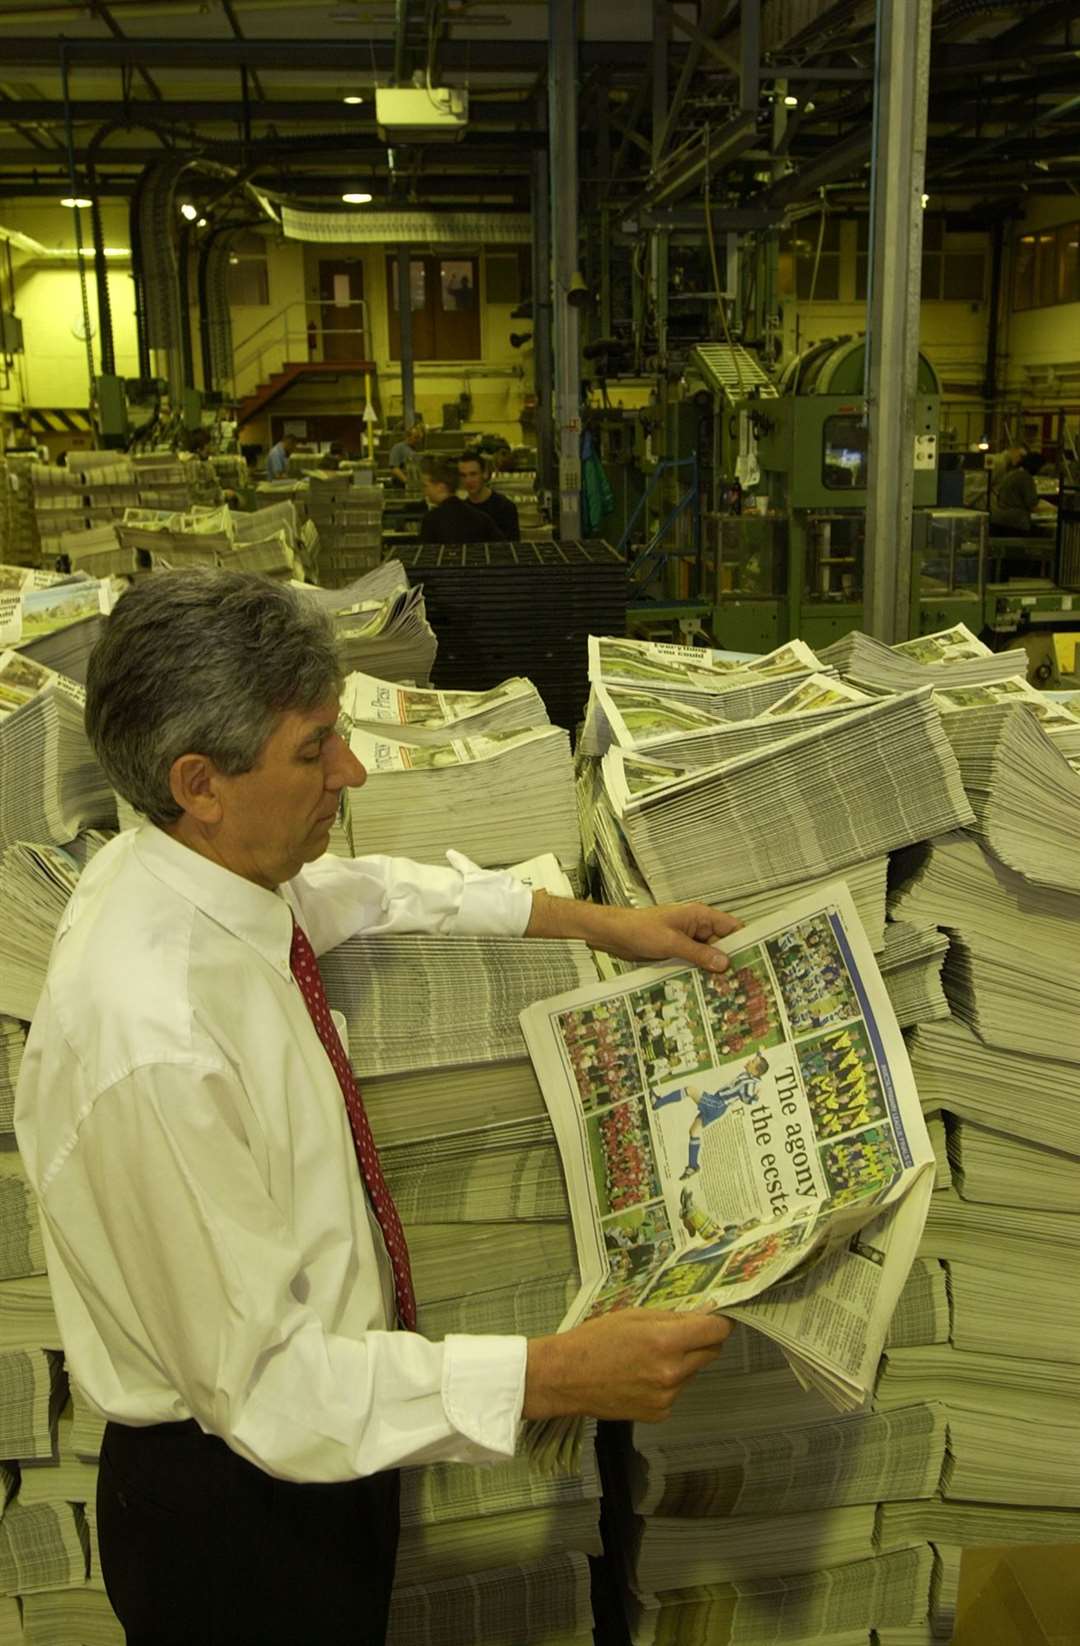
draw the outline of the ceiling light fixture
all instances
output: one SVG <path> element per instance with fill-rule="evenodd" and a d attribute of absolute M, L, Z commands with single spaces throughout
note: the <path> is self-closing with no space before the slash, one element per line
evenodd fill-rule
<path fill-rule="evenodd" d="M 347 192 L 342 194 L 342 200 L 346 203 L 356 205 L 366 204 L 372 202 L 373 196 L 367 192 Z"/>
<path fill-rule="evenodd" d="M 929 204 L 930 196 L 928 193 L 922 193 L 921 198 L 921 207 L 925 210 Z"/>
<path fill-rule="evenodd" d="M 197 209 L 189 202 L 185 201 L 180 204 L 179 209 L 182 216 L 188 221 L 195 221 L 198 215 Z"/>
<path fill-rule="evenodd" d="M 197 220 L 196 226 L 200 228 L 207 227 L 207 217 L 199 217 Z"/>
<path fill-rule="evenodd" d="M 362 95 L 352 94 L 343 97 L 343 102 L 348 105 L 357 105 L 362 104 L 364 100 Z"/>
<path fill-rule="evenodd" d="M 89 208 L 92 204 L 91 199 L 80 197 L 72 197 L 63 197 L 60 202 L 62 206 L 69 208 Z"/>
<path fill-rule="evenodd" d="M 783 101 L 785 107 L 794 108 L 798 106 L 799 100 L 795 94 L 789 93 L 784 96 Z"/>

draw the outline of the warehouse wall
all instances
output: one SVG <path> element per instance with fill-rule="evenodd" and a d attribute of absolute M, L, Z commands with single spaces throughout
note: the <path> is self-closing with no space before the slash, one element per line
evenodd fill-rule
<path fill-rule="evenodd" d="M 25 352 L 18 371 L 0 391 L 0 409 L 18 410 L 21 405 L 84 409 L 90 400 L 85 342 L 71 330 L 83 320 L 78 272 L 71 262 L 51 262 L 13 248 L 15 275 L 15 307 L 23 326 Z M 56 204 L 12 201 L 0 203 L 0 224 L 29 236 L 49 248 L 74 249 L 74 213 Z M 129 263 L 117 258 L 108 275 L 118 371 L 133 376 L 137 370 L 133 288 Z M 103 227 L 106 246 L 128 248 L 127 208 L 119 204 L 103 206 Z M 95 363 L 98 359 L 96 289 L 91 268 L 88 279 L 92 323 L 95 329 Z M 82 213 L 83 242 L 89 244 L 90 230 L 88 214 Z"/>
<path fill-rule="evenodd" d="M 951 399 L 977 396 L 984 378 L 989 309 L 990 248 L 989 235 L 977 237 L 985 243 L 986 267 L 986 293 L 982 302 L 966 301 L 923 300 L 920 312 L 920 344 L 946 385 L 946 396 Z M 866 330 L 866 303 L 856 298 L 857 223 L 846 219 L 840 226 L 839 299 L 809 303 L 790 295 L 782 298 L 784 360 L 823 339 Z"/>
<path fill-rule="evenodd" d="M 1023 219 L 1013 226 L 1007 271 L 1008 291 L 1007 315 L 1002 337 L 1006 385 L 1014 392 L 1028 394 L 1038 389 L 1064 390 L 1072 401 L 1080 395 L 1080 301 L 1018 311 L 1014 308 L 1013 275 L 1016 244 L 1020 237 L 1035 230 L 1080 221 L 1080 196 L 1066 195 L 1058 197 L 1041 197 L 1027 203 Z"/>

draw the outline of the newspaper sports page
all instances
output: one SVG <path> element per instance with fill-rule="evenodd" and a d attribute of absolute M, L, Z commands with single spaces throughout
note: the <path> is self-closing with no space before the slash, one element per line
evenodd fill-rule
<path fill-rule="evenodd" d="M 536 1005 L 522 1013 L 522 1027 L 550 1112 L 566 1171 L 583 1286 L 562 1327 L 626 1307 L 742 1312 L 736 1307 L 783 1283 L 791 1287 L 792 1304 L 756 1304 L 745 1317 L 782 1343 L 804 1375 L 824 1367 L 826 1392 L 850 1405 L 874 1339 L 882 1336 L 918 1243 L 933 1176 L 933 1156 L 901 1035 L 848 889 L 839 882 L 724 940 L 730 967 L 717 975 L 686 966 L 652 967 Z M 860 1283 L 858 1344 L 846 1326 L 831 1346 L 809 1329 L 812 1312 L 802 1308 L 820 1270 L 822 1283 L 851 1285 L 849 1261 L 861 1231 L 876 1271 L 890 1270 L 886 1285 Z M 895 1215 L 908 1191 L 917 1188 L 902 1220 Z"/>

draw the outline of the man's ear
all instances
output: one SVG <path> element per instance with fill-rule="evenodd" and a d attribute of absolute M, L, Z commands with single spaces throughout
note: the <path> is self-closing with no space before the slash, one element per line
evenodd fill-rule
<path fill-rule="evenodd" d="M 212 761 L 202 754 L 190 753 L 177 758 L 170 769 L 170 789 L 177 804 L 194 819 L 203 824 L 217 824 L 222 820 L 224 810 L 220 793 L 221 775 Z"/>

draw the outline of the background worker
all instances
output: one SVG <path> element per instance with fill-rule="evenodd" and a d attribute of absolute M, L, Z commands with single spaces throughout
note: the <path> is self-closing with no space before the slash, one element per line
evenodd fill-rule
<path fill-rule="evenodd" d="M 288 475 L 289 459 L 297 445 L 297 439 L 295 435 L 287 433 L 281 439 L 269 452 L 266 465 L 266 477 L 269 482 L 284 478 Z"/>
<path fill-rule="evenodd" d="M 416 422 L 391 448 L 389 455 L 389 465 L 392 480 L 400 487 L 410 487 L 416 484 L 418 466 L 423 437 L 423 425 Z"/>
<path fill-rule="evenodd" d="M 1032 516 L 1043 502 L 1056 507 L 1056 498 L 1040 498 L 1034 477 L 1044 468 L 1044 458 L 1040 452 L 1025 452 L 1019 463 L 1005 472 L 999 485 L 991 510 L 990 535 L 1023 537 L 1031 535 L 1033 529 Z"/>
<path fill-rule="evenodd" d="M 469 504 L 485 513 L 495 525 L 500 539 L 509 542 L 520 542 L 520 528 L 517 510 L 512 500 L 491 486 L 492 467 L 488 458 L 480 452 L 467 452 L 458 460 L 458 472 Z"/>
<path fill-rule="evenodd" d="M 428 456 L 421 463 L 422 488 L 430 508 L 420 523 L 420 542 L 452 544 L 501 541 L 502 534 L 488 514 L 457 496 L 459 477 L 458 463 L 454 459 Z"/>

